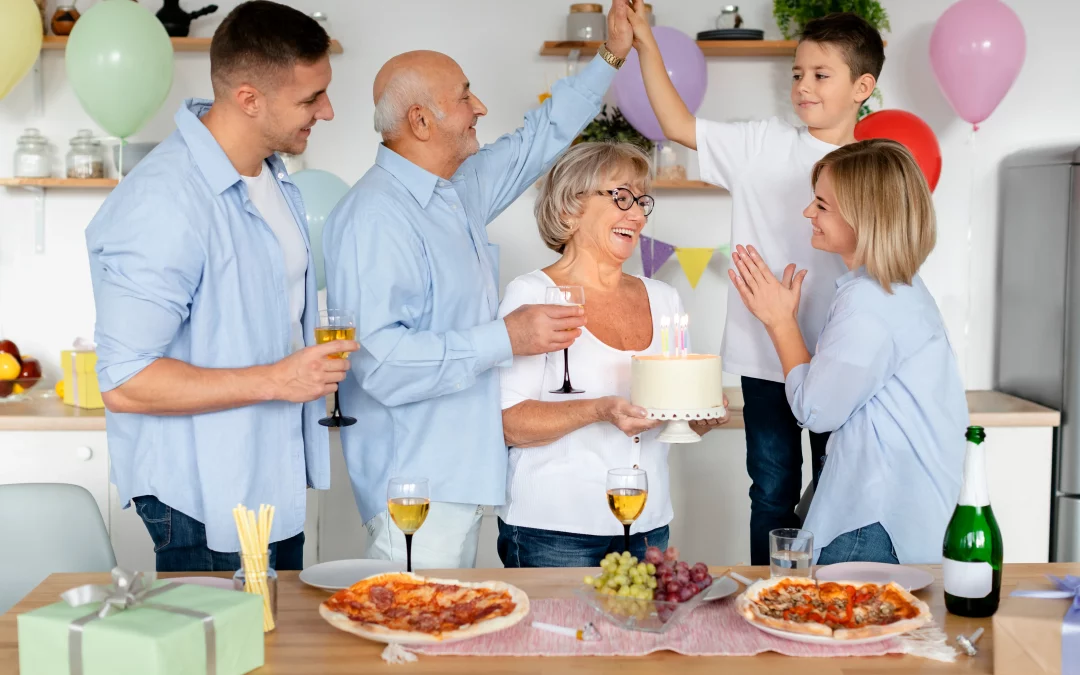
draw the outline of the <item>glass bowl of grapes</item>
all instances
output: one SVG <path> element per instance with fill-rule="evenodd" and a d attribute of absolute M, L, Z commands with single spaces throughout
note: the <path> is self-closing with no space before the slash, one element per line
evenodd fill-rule
<path fill-rule="evenodd" d="M 675 625 L 706 600 L 707 590 L 714 582 L 706 564 L 700 562 L 692 566 L 678 560 L 679 554 L 675 546 L 662 551 L 657 547 L 647 547 L 645 560 L 639 560 L 628 552 L 608 554 L 601 562 L 601 574 L 595 577 L 587 576 L 584 580 L 585 586 L 574 591 L 576 595 L 612 623 L 624 629 L 654 633 L 663 633 Z"/>

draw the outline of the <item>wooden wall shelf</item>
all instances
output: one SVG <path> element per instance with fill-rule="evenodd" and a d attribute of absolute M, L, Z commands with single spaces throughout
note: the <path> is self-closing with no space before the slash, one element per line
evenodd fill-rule
<path fill-rule="evenodd" d="M 652 184 L 652 189 L 657 190 L 706 190 L 720 192 L 725 192 L 724 188 L 701 181 L 697 180 L 655 179 Z"/>
<path fill-rule="evenodd" d="M 174 52 L 209 52 L 211 38 L 185 37 L 187 38 L 170 38 Z M 44 36 L 41 50 L 66 50 L 68 36 Z M 332 40 L 330 51 L 334 54 L 343 53 L 342 45 L 336 40 Z"/>
<path fill-rule="evenodd" d="M 794 56 L 797 41 L 747 40 L 749 41 L 696 41 L 705 56 L 727 57 L 742 56 Z M 602 42 L 598 41 L 583 42 L 579 41 L 547 41 L 539 53 L 544 56 L 568 56 L 576 49 L 581 56 L 593 56 Z"/>
<path fill-rule="evenodd" d="M 92 189 L 104 188 L 109 189 L 114 188 L 118 183 L 118 179 L 80 179 L 58 178 L 0 178 L 0 186 L 9 187 L 65 188 Z"/>

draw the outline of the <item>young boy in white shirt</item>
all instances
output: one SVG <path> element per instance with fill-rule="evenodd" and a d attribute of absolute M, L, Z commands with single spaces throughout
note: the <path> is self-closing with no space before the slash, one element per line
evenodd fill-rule
<path fill-rule="evenodd" d="M 837 147 L 855 142 L 854 131 L 860 107 L 873 92 L 885 58 L 880 34 L 862 18 L 849 13 L 834 14 L 809 22 L 801 35 L 792 70 L 791 102 L 803 126 L 794 126 L 776 117 L 764 121 L 725 123 L 696 118 L 684 104 L 670 80 L 641 3 L 636 1 L 630 16 L 647 94 L 666 138 L 698 151 L 701 179 L 728 189 L 732 196 L 732 241 L 752 244 L 766 260 L 793 262 L 807 271 L 797 318 L 803 335 L 816 342 L 836 290 L 835 281 L 848 271 L 839 256 L 813 249 L 804 229 L 802 211 L 812 198 L 810 175 L 815 163 Z M 725 372 L 741 375 L 747 443 L 747 467 L 751 480 L 751 565 L 769 564 L 769 531 L 801 525 L 795 511 L 801 495 L 801 429 L 788 404 L 781 365 L 764 326 L 743 305 L 734 286 L 730 286 L 722 351 Z M 824 460 L 827 434 L 810 433 L 815 481 Z"/>

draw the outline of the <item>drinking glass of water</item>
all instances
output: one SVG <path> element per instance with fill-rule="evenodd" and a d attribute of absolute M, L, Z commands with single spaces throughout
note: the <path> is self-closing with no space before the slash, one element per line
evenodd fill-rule
<path fill-rule="evenodd" d="M 770 531 L 770 567 L 771 577 L 791 576 L 802 577 L 810 577 L 813 554 L 813 535 L 809 530 L 795 529 L 778 529 Z"/>

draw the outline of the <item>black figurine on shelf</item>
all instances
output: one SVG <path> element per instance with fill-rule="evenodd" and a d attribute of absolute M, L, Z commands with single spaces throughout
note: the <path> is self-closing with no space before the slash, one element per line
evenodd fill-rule
<path fill-rule="evenodd" d="M 156 15 L 163 25 L 170 37 L 188 37 L 191 21 L 195 19 L 218 11 L 218 6 L 212 4 L 190 13 L 186 12 L 180 8 L 180 0 L 165 0 L 162 9 L 158 11 Z"/>

